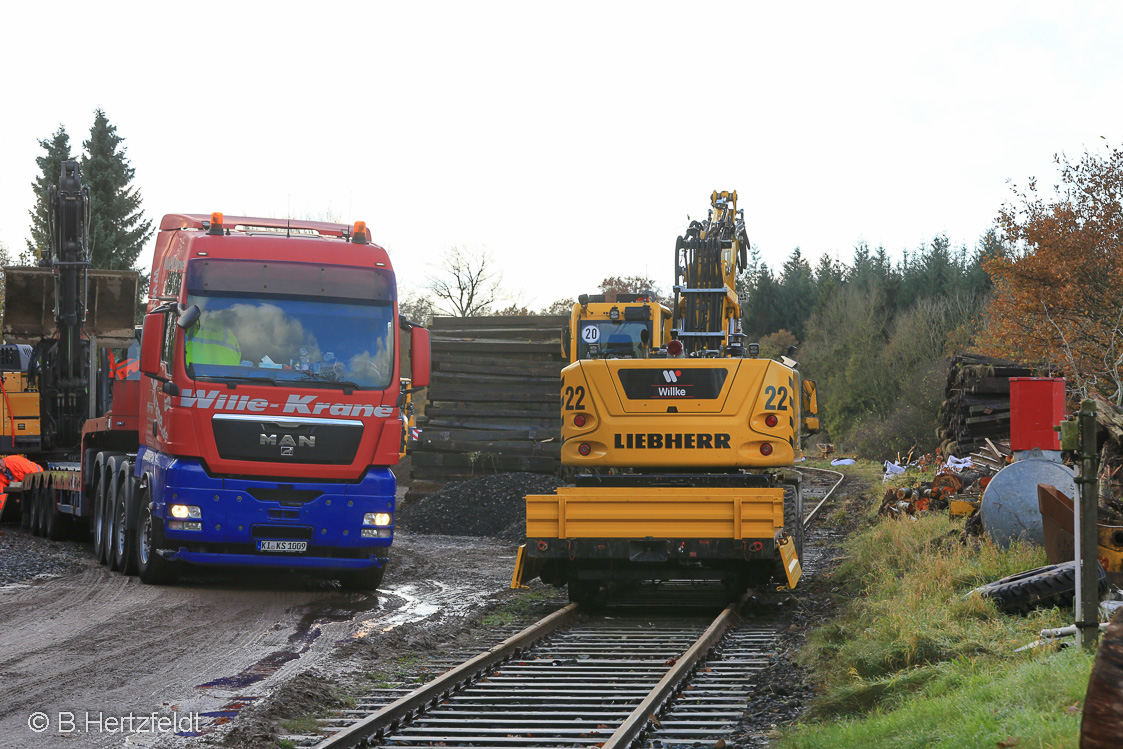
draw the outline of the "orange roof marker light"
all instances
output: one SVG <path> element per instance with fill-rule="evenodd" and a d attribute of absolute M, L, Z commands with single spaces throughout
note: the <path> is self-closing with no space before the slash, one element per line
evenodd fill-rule
<path fill-rule="evenodd" d="M 355 221 L 353 228 L 351 242 L 358 244 L 369 244 L 370 240 L 365 222 L 361 221 Z"/>
<path fill-rule="evenodd" d="M 207 234 L 212 235 L 223 235 L 224 231 L 223 222 L 223 214 L 220 212 L 212 212 L 211 217 L 210 224 L 207 230 Z"/>

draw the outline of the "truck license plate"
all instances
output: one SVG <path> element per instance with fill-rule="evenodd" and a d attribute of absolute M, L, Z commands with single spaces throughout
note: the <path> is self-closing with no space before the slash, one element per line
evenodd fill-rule
<path fill-rule="evenodd" d="M 307 548 L 307 541 L 262 540 L 258 542 L 258 551 L 281 552 L 304 552 Z"/>

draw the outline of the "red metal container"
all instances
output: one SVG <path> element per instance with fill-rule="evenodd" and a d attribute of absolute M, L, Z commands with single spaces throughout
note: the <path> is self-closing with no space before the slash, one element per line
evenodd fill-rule
<path fill-rule="evenodd" d="M 1064 378 L 1044 378 L 1010 377 L 1011 449 L 1016 451 L 1037 448 L 1044 450 L 1060 450 L 1059 434 L 1054 429 L 1065 417 Z"/>

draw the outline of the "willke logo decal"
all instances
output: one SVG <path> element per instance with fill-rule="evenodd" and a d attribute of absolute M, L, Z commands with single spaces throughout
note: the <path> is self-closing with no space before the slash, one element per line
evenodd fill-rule
<path fill-rule="evenodd" d="M 678 381 L 678 377 L 682 374 L 680 370 L 663 370 L 663 377 L 667 383 L 674 383 Z"/>

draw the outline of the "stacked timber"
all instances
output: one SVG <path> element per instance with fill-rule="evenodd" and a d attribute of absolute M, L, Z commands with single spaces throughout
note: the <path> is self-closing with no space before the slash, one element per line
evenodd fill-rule
<path fill-rule="evenodd" d="M 941 406 L 939 426 L 937 432 L 943 454 L 964 457 L 987 446 L 987 440 L 1008 440 L 1010 435 L 1010 377 L 1027 377 L 1035 375 L 1032 369 L 1011 361 L 974 354 L 960 354 L 952 359 L 949 369 L 944 401 Z"/>
<path fill-rule="evenodd" d="M 566 316 L 495 316 L 468 318 L 436 317 L 432 324 L 432 374 L 424 416 L 419 417 L 420 437 L 412 446 L 412 493 L 427 494 L 439 489 L 444 483 L 484 474 L 516 471 L 554 474 L 559 468 L 560 446 L 559 375 L 564 365 L 558 341 Z"/>

